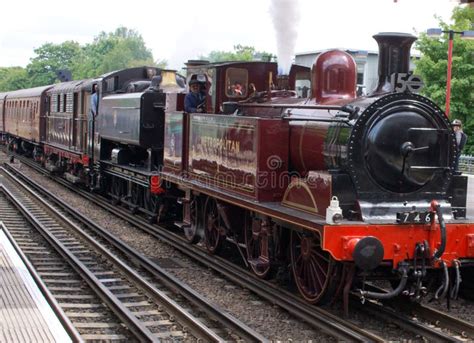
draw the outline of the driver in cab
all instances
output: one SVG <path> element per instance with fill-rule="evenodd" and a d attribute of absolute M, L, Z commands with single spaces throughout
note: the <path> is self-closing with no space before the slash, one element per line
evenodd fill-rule
<path fill-rule="evenodd" d="M 190 113 L 205 113 L 205 101 L 206 97 L 204 92 L 201 89 L 199 81 L 195 79 L 191 79 L 189 83 L 189 87 L 190 91 L 185 98 L 185 112 Z"/>

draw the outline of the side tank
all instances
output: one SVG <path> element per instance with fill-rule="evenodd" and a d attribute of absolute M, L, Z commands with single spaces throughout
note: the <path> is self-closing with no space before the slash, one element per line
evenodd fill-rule
<path fill-rule="evenodd" d="M 166 96 L 164 93 L 151 91 L 140 93 L 135 93 L 117 94 L 106 96 L 101 100 L 101 108 L 99 130 L 101 138 L 114 142 L 139 146 L 145 148 L 161 148 L 163 143 L 164 111 Z"/>

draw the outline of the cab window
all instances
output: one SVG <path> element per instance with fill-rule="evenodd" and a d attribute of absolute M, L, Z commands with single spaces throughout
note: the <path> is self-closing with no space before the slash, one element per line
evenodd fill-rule
<path fill-rule="evenodd" d="M 298 72 L 296 73 L 295 84 L 295 89 L 299 98 L 307 98 L 310 96 L 311 84 L 310 77 L 310 73 L 309 71 L 306 71 L 302 72 Z"/>
<path fill-rule="evenodd" d="M 247 96 L 248 82 L 248 72 L 246 69 L 236 68 L 228 68 L 226 72 L 226 95 L 229 97 L 242 98 Z"/>

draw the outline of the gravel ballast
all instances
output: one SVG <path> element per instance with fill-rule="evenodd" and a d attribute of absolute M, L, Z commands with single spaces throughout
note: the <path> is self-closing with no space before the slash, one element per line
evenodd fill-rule
<path fill-rule="evenodd" d="M 275 341 L 309 341 L 321 342 L 334 341 L 334 339 L 323 333 L 314 329 L 294 318 L 287 312 L 261 299 L 249 291 L 232 283 L 208 268 L 191 260 L 170 246 L 143 232 L 95 205 L 46 177 L 22 164 L 19 168 L 37 183 L 52 191 L 66 203 L 70 205 L 147 257 L 155 261 L 169 272 L 252 328 L 269 339 Z M 410 337 L 403 333 L 396 325 L 381 324 L 379 320 L 367 318 L 363 315 L 358 314 L 353 318 L 355 322 L 388 339 L 398 341 L 409 341 Z M 472 302 L 461 300 L 451 301 L 451 309 L 448 313 L 470 322 L 474 319 L 474 310 Z M 446 313 L 446 305 L 433 302 L 429 304 Z M 116 211 L 126 211 L 118 206 Z"/>

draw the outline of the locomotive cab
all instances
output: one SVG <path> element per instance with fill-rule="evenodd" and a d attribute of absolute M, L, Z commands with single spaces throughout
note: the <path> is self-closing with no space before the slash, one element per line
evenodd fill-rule
<path fill-rule="evenodd" d="M 232 62 L 210 63 L 206 61 L 195 60 L 191 60 L 186 64 L 187 70 L 187 81 L 194 79 L 200 80 L 206 92 L 206 113 L 228 113 L 224 110 L 224 103 L 232 103 L 237 104 L 251 102 L 263 102 L 272 97 L 279 95 L 276 90 L 282 88 L 279 88 L 277 64 L 273 62 L 262 62 L 258 61 L 246 62 Z M 309 68 L 303 66 L 293 65 L 287 78 L 285 90 L 293 90 L 298 88 L 298 92 L 287 93 L 293 96 L 307 97 L 309 89 Z"/>

